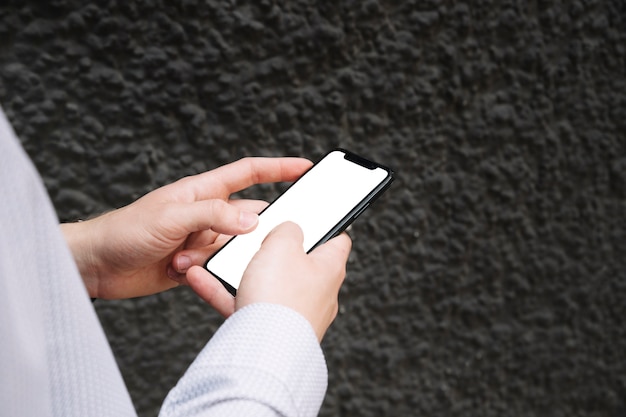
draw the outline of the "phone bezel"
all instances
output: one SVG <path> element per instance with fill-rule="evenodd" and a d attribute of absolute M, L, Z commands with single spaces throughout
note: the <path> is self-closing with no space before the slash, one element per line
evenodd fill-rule
<path fill-rule="evenodd" d="M 394 179 L 395 172 L 390 168 L 356 154 L 343 148 L 336 148 L 329 151 L 271 202 L 264 210 L 259 213 L 259 216 L 293 187 L 317 165 L 327 157 L 334 152 L 339 152 L 343 153 L 343 158 L 371 170 L 379 168 L 387 172 L 386 177 L 369 193 L 356 205 L 333 227 L 316 243 L 306 252 L 309 253 L 322 244 L 343 232 L 348 227 L 390 186 Z M 204 262 L 203 266 L 212 275 L 235 297 L 237 289 L 229 283 L 211 271 L 208 267 L 208 263 L 215 257 L 229 244 L 238 236 L 236 235 L 231 238 Z"/>

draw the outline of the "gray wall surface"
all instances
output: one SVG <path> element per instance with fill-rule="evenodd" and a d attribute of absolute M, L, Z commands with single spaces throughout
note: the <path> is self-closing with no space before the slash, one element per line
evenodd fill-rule
<path fill-rule="evenodd" d="M 622 1 L 377 1 L 180 0 L 110 1 L 51 0 L 43 2 L 6 0 L 0 8 L 0 102 L 41 173 L 62 221 L 75 220 L 126 204 L 162 184 L 247 156 L 301 155 L 315 160 L 332 147 L 345 147 L 393 167 L 399 175 L 391 190 L 360 218 L 352 232 L 354 244 L 339 315 L 323 342 L 330 372 L 328 392 L 321 416 L 626 416 L 626 4 Z M 99 301 L 95 304 L 140 416 L 155 416 L 165 395 L 223 320 L 185 287 L 155 296 L 123 301 Z M 244 195 L 272 199 L 281 186 L 259 186 Z"/>

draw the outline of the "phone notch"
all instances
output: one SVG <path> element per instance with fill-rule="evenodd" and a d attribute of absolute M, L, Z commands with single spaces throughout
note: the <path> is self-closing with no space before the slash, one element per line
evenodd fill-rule
<path fill-rule="evenodd" d="M 373 170 L 377 168 L 378 166 L 379 165 L 372 161 L 368 160 L 348 151 L 344 150 L 341 150 L 346 153 L 344 155 L 344 159 L 357 164 L 370 170 Z"/>

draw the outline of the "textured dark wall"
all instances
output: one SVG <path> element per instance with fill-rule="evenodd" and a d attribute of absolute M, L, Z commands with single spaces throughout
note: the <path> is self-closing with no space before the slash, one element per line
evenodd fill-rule
<path fill-rule="evenodd" d="M 320 1 L 78 1 L 51 0 L 46 2 L 4 2 L 0 9 L 0 101 L 39 168 L 62 220 L 79 218 L 125 204 L 161 184 L 249 155 L 302 155 L 315 160 L 331 147 L 343 146 L 392 166 L 400 173 L 394 187 L 353 227 L 354 248 L 338 317 L 323 343 L 330 370 L 330 385 L 322 416 L 625 416 L 626 410 L 626 4 L 622 1 Z M 138 300 L 95 303 L 141 417 L 155 415 L 161 400 L 222 320 L 185 288 Z M 279 187 L 262 186 L 247 194 L 271 199 Z"/>

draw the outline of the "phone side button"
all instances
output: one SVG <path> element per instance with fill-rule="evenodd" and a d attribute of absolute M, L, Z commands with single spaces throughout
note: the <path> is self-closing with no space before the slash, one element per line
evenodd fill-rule
<path fill-rule="evenodd" d="M 368 203 L 362 207 L 352 218 L 353 220 L 357 218 L 360 215 L 369 207 L 370 203 Z"/>

